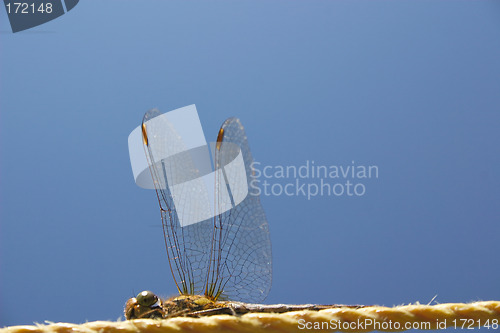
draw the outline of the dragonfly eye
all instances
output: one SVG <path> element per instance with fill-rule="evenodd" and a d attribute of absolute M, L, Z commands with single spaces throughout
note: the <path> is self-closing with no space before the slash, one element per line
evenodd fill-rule
<path fill-rule="evenodd" d="M 136 298 L 139 305 L 147 307 L 149 307 L 153 305 L 158 301 L 158 297 L 153 293 L 150 291 L 144 291 L 140 293 L 139 293 Z"/>

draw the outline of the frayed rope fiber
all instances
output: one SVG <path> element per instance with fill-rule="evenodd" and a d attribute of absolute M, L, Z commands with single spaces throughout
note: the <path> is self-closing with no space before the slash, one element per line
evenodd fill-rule
<path fill-rule="evenodd" d="M 103 321 L 89 322 L 82 324 L 56 323 L 44 325 L 24 326 L 13 326 L 0 329 L 0 333 L 99 333 L 110 333 L 149 332 L 153 333 L 184 332 L 302 332 L 306 331 L 323 332 L 369 332 L 374 330 L 381 331 L 402 331 L 410 329 L 432 329 L 488 327 L 492 332 L 499 330 L 500 318 L 500 301 L 465 303 L 453 303 L 433 305 L 411 305 L 392 307 L 373 306 L 356 308 L 340 307 L 315 311 L 308 310 L 276 314 L 272 313 L 251 313 L 240 316 L 220 315 L 198 318 L 180 317 L 160 320 L 152 319 L 141 319 L 126 321 L 111 322 Z"/>

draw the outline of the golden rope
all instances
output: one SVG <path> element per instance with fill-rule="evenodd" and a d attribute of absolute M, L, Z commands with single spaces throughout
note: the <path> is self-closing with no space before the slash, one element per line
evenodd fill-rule
<path fill-rule="evenodd" d="M 487 327 L 493 331 L 498 330 L 500 323 L 500 301 L 488 301 L 465 304 L 461 303 L 453 303 L 433 305 L 412 305 L 392 307 L 373 306 L 360 308 L 351 308 L 343 307 L 314 311 L 307 310 L 277 314 L 269 313 L 251 313 L 240 316 L 221 315 L 199 318 L 180 317 L 162 320 L 146 319 L 112 322 L 99 321 L 80 324 L 57 323 L 44 325 L 28 326 L 14 326 L 0 329 L 0 333 L 126 333 L 149 332 L 153 333 L 186 332 L 301 332 L 305 331 L 324 332 L 340 331 L 345 332 L 367 332 L 375 330 L 384 331 L 403 331 L 409 329 L 440 329 L 448 327 L 459 328 Z"/>

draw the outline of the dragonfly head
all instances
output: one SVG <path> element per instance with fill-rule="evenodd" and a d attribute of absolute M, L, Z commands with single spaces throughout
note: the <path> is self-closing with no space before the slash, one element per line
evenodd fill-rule
<path fill-rule="evenodd" d="M 153 318 L 163 318 L 163 311 L 158 297 L 153 293 L 149 291 L 143 291 L 134 298 L 130 298 L 126 303 L 124 311 L 126 319 Z"/>

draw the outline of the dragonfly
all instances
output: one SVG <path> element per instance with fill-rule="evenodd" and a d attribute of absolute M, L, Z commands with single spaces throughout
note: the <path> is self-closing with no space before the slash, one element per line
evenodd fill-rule
<path fill-rule="evenodd" d="M 126 301 L 124 312 L 126 319 L 188 317 L 199 317 L 219 314 L 240 315 L 251 312 L 268 313 L 279 313 L 303 310 L 319 310 L 340 307 L 358 308 L 365 306 L 358 305 L 274 304 L 270 305 L 258 304 L 266 298 L 271 286 L 272 271 L 271 244 L 267 219 L 259 199 L 259 189 L 251 184 L 255 174 L 252 157 L 243 125 L 238 118 L 229 118 L 221 126 L 215 142 L 206 147 L 187 149 L 188 145 L 177 132 L 174 125 L 156 108 L 144 114 L 142 125 L 142 141 L 160 208 L 168 263 L 179 295 L 163 300 L 151 291 L 144 291 Z M 211 164 L 210 169 L 200 162 L 209 152 Z M 203 183 L 210 184 L 208 193 L 203 192 Z"/>
<path fill-rule="evenodd" d="M 239 119 L 230 117 L 221 126 L 215 142 L 205 147 L 186 150 L 187 144 L 172 125 L 158 109 L 152 109 L 144 115 L 142 123 L 142 142 L 159 203 L 168 262 L 179 295 L 163 301 L 151 291 L 144 291 L 127 301 L 125 308 L 126 319 L 147 318 L 166 318 L 176 316 L 214 314 L 228 312 L 234 314 L 243 311 L 243 302 L 260 302 L 265 299 L 271 287 L 272 271 L 271 243 L 267 219 L 260 201 L 258 189 L 251 183 L 255 176 L 252 157 L 244 128 Z M 199 163 L 200 157 L 208 152 L 212 166 L 211 170 Z M 200 190 L 205 182 L 210 188 L 208 195 Z M 213 210 L 209 215 L 206 210 Z"/>

